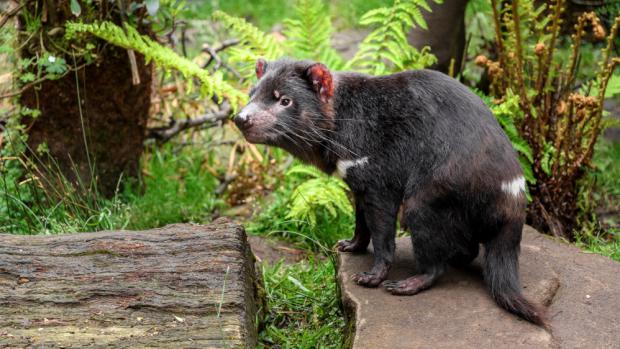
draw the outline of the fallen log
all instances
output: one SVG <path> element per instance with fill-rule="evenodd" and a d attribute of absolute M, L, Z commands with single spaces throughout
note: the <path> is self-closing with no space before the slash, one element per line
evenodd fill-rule
<path fill-rule="evenodd" d="M 133 347 L 214 348 L 255 348 L 257 338 L 257 319 L 263 306 L 263 298 L 251 251 L 242 227 L 223 219 L 206 226 L 182 224 L 141 232 L 114 231 L 53 236 L 21 236 L 0 234 L 0 347 L 90 348 L 103 347 L 126 348 Z"/>

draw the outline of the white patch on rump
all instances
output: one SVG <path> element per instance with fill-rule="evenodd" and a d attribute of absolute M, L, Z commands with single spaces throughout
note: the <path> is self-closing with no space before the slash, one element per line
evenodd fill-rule
<path fill-rule="evenodd" d="M 353 160 L 338 160 L 336 164 L 338 176 L 342 178 L 346 178 L 347 170 L 352 167 L 361 166 L 368 164 L 368 156 L 361 158 Z"/>
<path fill-rule="evenodd" d="M 525 193 L 525 177 L 521 176 L 509 182 L 505 181 L 501 183 L 501 189 L 506 193 L 514 196 L 517 197 L 520 195 Z"/>

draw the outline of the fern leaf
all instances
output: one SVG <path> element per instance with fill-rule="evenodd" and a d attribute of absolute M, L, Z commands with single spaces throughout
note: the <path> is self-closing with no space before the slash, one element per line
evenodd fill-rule
<path fill-rule="evenodd" d="M 269 60 L 273 60 L 284 56 L 285 52 L 282 44 L 276 40 L 273 35 L 265 33 L 242 18 L 235 17 L 221 11 L 216 11 L 212 14 L 214 19 L 221 22 L 235 34 L 241 43 L 233 50 L 229 51 L 231 62 L 237 62 L 239 71 L 246 79 L 253 76 L 255 63 L 258 58 L 264 58 Z"/>
<path fill-rule="evenodd" d="M 234 110 L 246 100 L 246 96 L 225 81 L 221 73 L 211 74 L 195 63 L 178 55 L 170 48 L 163 46 L 146 36 L 140 35 L 135 28 L 128 26 L 122 28 L 110 22 L 104 22 L 88 24 L 73 22 L 66 22 L 66 38 L 74 38 L 80 33 L 89 33 L 122 48 L 134 50 L 144 55 L 147 62 L 152 61 L 159 66 L 167 70 L 172 69 L 178 70 L 190 81 L 194 77 L 201 81 L 201 94 L 206 97 L 217 95 L 220 99 L 227 98 Z"/>
<path fill-rule="evenodd" d="M 408 44 L 407 39 L 407 32 L 413 27 L 428 28 L 427 24 L 422 15 L 421 8 L 430 11 L 430 7 L 427 0 L 395 0 L 393 7 L 383 7 L 369 11 L 361 17 L 360 24 L 376 27 L 362 42 L 358 51 L 352 60 L 347 63 L 346 68 L 353 69 L 377 75 L 408 69 L 417 69 L 425 67 L 436 61 L 427 49 L 420 51 Z M 438 3 L 441 1 L 434 0 Z"/>
<path fill-rule="evenodd" d="M 291 198 L 290 209 L 286 218 L 297 220 L 301 220 L 306 222 L 313 227 L 317 224 L 317 215 L 323 212 L 333 219 L 340 215 L 352 216 L 353 212 L 352 206 L 347 195 L 347 186 L 342 180 L 325 175 L 317 169 L 313 167 L 305 165 L 297 165 L 287 172 L 287 175 L 300 175 L 309 176 L 310 178 L 297 187 L 293 192 Z"/>
<path fill-rule="evenodd" d="M 333 30 L 327 9 L 321 0 L 298 0 L 295 7 L 295 16 L 284 21 L 285 26 L 283 33 L 288 39 L 287 43 L 295 57 L 303 59 L 308 59 L 322 62 L 332 69 L 340 69 L 343 65 L 343 60 L 337 52 L 331 47 L 331 37 Z"/>

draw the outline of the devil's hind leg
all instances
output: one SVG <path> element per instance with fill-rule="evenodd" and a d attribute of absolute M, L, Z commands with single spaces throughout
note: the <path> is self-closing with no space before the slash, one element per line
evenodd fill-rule
<path fill-rule="evenodd" d="M 395 295 L 413 295 L 432 286 L 437 279 L 446 271 L 447 265 L 454 253 L 461 249 L 455 249 L 451 228 L 454 224 L 449 220 L 453 215 L 445 208 L 439 208 L 418 202 L 414 210 L 406 211 L 404 219 L 407 226 L 411 231 L 416 265 L 416 275 L 402 281 L 388 281 L 383 284 L 387 291 Z"/>

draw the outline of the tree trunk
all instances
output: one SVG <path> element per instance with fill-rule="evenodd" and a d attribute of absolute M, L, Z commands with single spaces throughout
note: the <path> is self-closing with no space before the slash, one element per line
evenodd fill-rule
<path fill-rule="evenodd" d="M 465 46 L 465 12 L 468 0 L 451 0 L 438 4 L 431 0 L 430 5 L 432 12 L 422 10 L 423 16 L 428 25 L 428 31 L 422 28 L 416 27 L 409 32 L 408 37 L 408 42 L 413 46 L 419 49 L 430 45 L 431 51 L 438 59 L 437 63 L 429 68 L 446 73 L 451 73 L 455 76 L 460 72 Z"/>
<path fill-rule="evenodd" d="M 21 98 L 21 104 L 41 111 L 41 115 L 33 119 L 24 119 L 28 132 L 28 145 L 31 150 L 36 150 L 40 144 L 45 143 L 51 156 L 58 164 L 63 175 L 71 181 L 79 180 L 86 185 L 95 182 L 100 192 L 107 196 L 113 196 L 121 176 L 137 176 L 139 169 L 139 160 L 142 152 L 150 104 L 152 74 L 150 66 L 145 65 L 143 57 L 137 56 L 141 84 L 133 86 L 127 54 L 124 50 L 109 47 L 100 65 L 90 65 L 76 72 L 79 88 L 76 84 L 76 73 L 71 73 L 58 80 L 44 81 L 38 89 L 32 88 L 24 92 Z"/>
<path fill-rule="evenodd" d="M 55 179 L 59 168 L 62 175 L 72 182 L 80 181 L 86 188 L 96 183 L 98 191 L 109 197 L 113 195 L 121 177 L 136 176 L 139 170 L 139 159 L 142 152 L 149 112 L 153 72 L 151 65 L 146 65 L 143 56 L 137 55 L 136 69 L 141 83 L 134 85 L 127 50 L 101 44 L 102 49 L 99 53 L 95 63 L 67 74 L 56 80 L 47 80 L 26 90 L 21 96 L 20 103 L 28 108 L 40 110 L 41 114 L 37 118 L 23 117 L 22 122 L 26 127 L 30 154 L 33 158 L 41 144 L 46 144 L 49 152 L 51 163 L 35 161 L 47 169 Z M 48 5 L 50 1 L 32 1 L 22 10 L 32 15 L 39 12 L 42 19 L 41 39 L 44 45 L 39 45 L 38 40 L 32 41 L 28 32 L 21 33 L 20 40 L 25 44 L 20 53 L 23 59 L 42 55 L 42 46 L 54 48 L 57 41 L 63 42 L 61 38 L 48 35 L 53 29 L 62 28 L 66 20 L 76 20 L 68 9 L 68 2 L 58 2 L 56 6 Z M 102 16 L 118 17 L 107 2 L 101 3 L 102 9 L 83 1 L 84 11 L 100 11 Z M 66 53 L 64 57 L 69 67 L 74 68 L 75 63 L 71 54 Z M 21 29 L 25 31 L 27 22 L 22 15 L 19 19 Z M 77 57 L 77 65 L 84 64 L 83 59 Z M 142 24 L 140 32 L 150 32 Z"/>
<path fill-rule="evenodd" d="M 207 226 L 180 224 L 143 232 L 104 232 L 54 236 L 28 237 L 0 234 L 0 347 L 91 348 L 167 347 L 184 348 L 255 348 L 257 339 L 256 321 L 263 301 L 251 251 L 243 227 L 221 219 Z"/>

